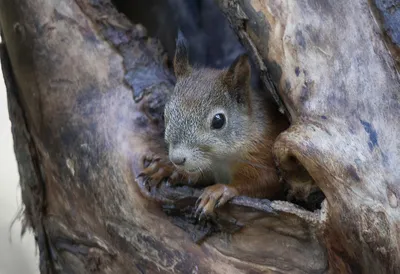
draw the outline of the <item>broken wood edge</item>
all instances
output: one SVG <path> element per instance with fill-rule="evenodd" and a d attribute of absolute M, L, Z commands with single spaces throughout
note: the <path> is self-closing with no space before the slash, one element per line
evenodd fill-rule
<path fill-rule="evenodd" d="M 380 1 L 376 0 L 369 0 L 369 6 L 373 15 L 374 15 L 377 25 L 379 25 L 380 31 L 382 32 L 383 40 L 388 50 L 392 57 L 395 62 L 395 68 L 399 74 L 400 72 L 400 45 L 398 39 L 394 38 L 399 35 L 400 30 L 398 27 L 396 30 L 396 20 L 398 24 L 399 22 L 395 19 L 396 9 L 400 11 L 400 5 L 393 4 L 392 6 L 388 5 L 387 10 L 392 10 L 388 13 L 383 7 L 383 0 L 378 7 Z"/>
<path fill-rule="evenodd" d="M 311 225 L 317 227 L 322 225 L 323 221 L 320 213 L 325 212 L 325 208 L 320 210 L 310 211 L 290 202 L 286 201 L 253 198 L 245 196 L 238 196 L 227 202 L 226 207 L 237 206 L 277 216 L 283 213 L 294 215 L 301 219 L 303 219 Z M 201 194 L 203 190 L 189 186 L 184 186 L 170 187 L 164 182 L 157 187 L 152 187 L 149 193 L 151 193 L 149 198 L 159 203 L 165 207 L 170 207 L 179 202 L 186 199 L 192 200 L 191 207 L 195 208 L 195 203 Z M 138 179 L 138 184 L 144 184 L 145 179 Z"/>
<path fill-rule="evenodd" d="M 246 14 L 241 7 L 240 4 L 235 1 L 233 5 L 232 2 L 223 0 L 217 0 L 216 2 L 234 30 L 239 39 L 244 46 L 251 55 L 252 59 L 255 61 L 257 66 L 260 70 L 260 78 L 265 88 L 273 97 L 281 113 L 286 115 L 286 116 L 291 124 L 293 119 L 287 108 L 280 96 L 277 88 L 273 82 L 261 54 L 258 52 L 257 48 L 246 31 L 246 25 L 249 19 Z M 237 21 L 234 21 L 234 18 L 237 18 Z"/>
<path fill-rule="evenodd" d="M 31 134 L 24 112 L 19 99 L 19 89 L 14 76 L 13 71 L 2 32 L 2 38 L 3 42 L 0 43 L 0 60 L 8 99 L 9 117 L 12 127 L 12 131 L 15 155 L 18 165 L 20 177 L 20 181 L 23 209 L 23 214 L 21 214 L 22 227 L 21 236 L 23 236 L 23 232 L 30 228 L 34 232 L 36 245 L 39 247 L 39 268 L 42 273 L 53 273 L 56 268 L 53 262 L 53 256 L 51 252 L 51 244 L 47 235 L 46 228 L 43 219 L 43 214 L 46 209 L 45 195 L 46 191 L 46 185 L 40 169 L 38 155 L 36 148 L 35 141 Z"/>
<path fill-rule="evenodd" d="M 155 85 L 160 85 L 163 81 L 172 86 L 175 84 L 175 75 L 167 68 L 167 53 L 158 39 L 148 36 L 147 31 L 143 25 L 139 24 L 134 24 L 127 18 L 125 14 L 120 13 L 114 5 L 111 0 L 104 0 L 99 3 L 85 0 L 75 0 L 82 12 L 93 25 L 98 33 L 124 60 L 122 63 L 124 71 L 124 82 L 128 88 L 132 90 L 133 98 L 135 103 L 141 102 L 144 97 L 150 94 Z M 136 83 L 135 79 L 131 79 L 130 74 L 134 68 L 128 68 L 125 60 L 129 59 L 123 51 L 122 47 L 126 46 L 132 40 L 140 43 L 154 45 L 151 49 L 156 51 L 154 54 L 148 53 L 149 56 L 158 58 L 155 60 L 147 61 L 142 64 L 135 64 L 135 69 L 149 65 L 154 65 L 151 61 L 156 64 L 155 69 L 159 75 L 155 77 L 154 82 L 145 87 Z"/>

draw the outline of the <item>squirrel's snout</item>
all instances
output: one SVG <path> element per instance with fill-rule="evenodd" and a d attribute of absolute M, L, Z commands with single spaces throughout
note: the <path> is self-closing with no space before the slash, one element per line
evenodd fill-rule
<path fill-rule="evenodd" d="M 195 155 L 195 151 L 194 151 L 189 148 L 180 146 L 174 148 L 170 147 L 169 154 L 169 158 L 170 160 L 177 168 L 182 169 L 188 172 L 193 172 L 198 169 L 198 165 L 199 163 L 198 159 L 193 155 Z"/>
<path fill-rule="evenodd" d="M 171 162 L 175 165 L 179 166 L 183 166 L 186 161 L 186 158 L 181 156 L 172 156 L 174 157 L 170 157 Z"/>
<path fill-rule="evenodd" d="M 184 150 L 181 148 L 174 148 L 173 150 L 172 146 L 170 149 L 169 156 L 170 161 L 176 166 L 183 167 L 187 161 L 187 157 L 188 153 Z"/>

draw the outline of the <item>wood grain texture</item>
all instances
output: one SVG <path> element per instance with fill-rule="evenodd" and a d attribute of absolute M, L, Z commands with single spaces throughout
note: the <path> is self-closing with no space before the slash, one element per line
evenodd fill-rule
<path fill-rule="evenodd" d="M 386 29 L 374 18 L 375 4 L 365 1 L 283 1 L 267 0 L 263 1 L 217 0 L 220 6 L 243 43 L 255 57 L 261 70 L 270 72 L 271 77 L 264 80 L 265 84 L 287 108 L 287 113 L 292 119 L 292 126 L 279 137 L 275 145 L 275 153 L 284 177 L 298 187 L 304 181 L 304 187 L 314 181 L 326 196 L 325 214 L 321 216 L 323 241 L 328 251 L 330 270 L 334 273 L 399 273 L 400 265 L 400 159 L 400 109 L 399 92 L 400 88 L 399 73 L 396 67 L 397 56 L 392 44 L 388 49 L 384 36 Z M 304 169 L 310 175 L 304 177 Z"/>

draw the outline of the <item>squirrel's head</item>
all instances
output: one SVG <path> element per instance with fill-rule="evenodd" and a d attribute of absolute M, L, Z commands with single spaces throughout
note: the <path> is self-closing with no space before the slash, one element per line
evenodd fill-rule
<path fill-rule="evenodd" d="M 251 89 L 250 85 L 251 71 L 247 55 L 240 55 L 227 70 L 197 69 L 190 66 L 188 59 L 188 52 L 185 40 L 180 33 L 178 37 L 176 51 L 174 59 L 174 66 L 177 82 L 174 91 L 165 107 L 165 139 L 169 147 L 169 158 L 179 168 L 191 173 L 212 169 L 212 164 L 217 160 L 222 160 L 237 156 L 246 145 L 253 128 L 252 119 Z"/>

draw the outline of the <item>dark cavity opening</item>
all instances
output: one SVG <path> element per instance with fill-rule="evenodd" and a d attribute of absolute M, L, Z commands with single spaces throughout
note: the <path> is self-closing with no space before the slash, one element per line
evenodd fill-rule
<path fill-rule="evenodd" d="M 180 29 L 188 41 L 189 49 L 189 57 L 191 62 L 199 65 L 220 68 L 228 66 L 238 55 L 244 51 L 241 45 L 226 19 L 213 0 L 113 0 L 113 3 L 120 12 L 125 14 L 133 23 L 141 23 L 147 30 L 149 36 L 158 38 L 167 52 L 169 60 L 172 60 L 175 50 L 175 40 L 178 28 Z"/>
<path fill-rule="evenodd" d="M 324 193 L 321 190 L 317 185 L 306 169 L 296 157 L 292 155 L 288 155 L 286 159 L 284 165 L 286 170 L 281 170 L 283 177 L 286 181 L 285 182 L 285 196 L 289 202 L 296 204 L 307 210 L 312 211 L 316 210 L 321 209 L 321 205 L 325 197 Z"/>

